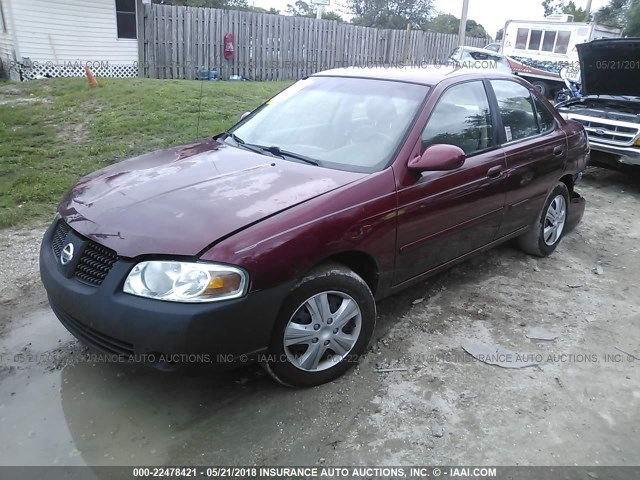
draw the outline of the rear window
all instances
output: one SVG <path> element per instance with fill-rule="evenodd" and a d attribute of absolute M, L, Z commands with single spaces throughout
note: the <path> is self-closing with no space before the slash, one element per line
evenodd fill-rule
<path fill-rule="evenodd" d="M 498 103 L 503 125 L 505 137 L 507 142 L 521 140 L 539 133 L 538 124 L 536 117 L 531 95 L 528 89 L 518 83 L 507 80 L 492 80 L 491 84 L 495 93 Z"/>

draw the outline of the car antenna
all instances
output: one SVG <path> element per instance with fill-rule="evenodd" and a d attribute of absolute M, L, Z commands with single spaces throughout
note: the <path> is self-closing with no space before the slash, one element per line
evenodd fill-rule
<path fill-rule="evenodd" d="M 199 75 L 199 79 L 201 82 L 201 87 L 200 92 L 199 105 L 197 121 L 197 126 L 196 139 L 199 139 L 199 126 L 201 113 L 201 109 L 203 92 L 203 85 L 204 81 Z"/>

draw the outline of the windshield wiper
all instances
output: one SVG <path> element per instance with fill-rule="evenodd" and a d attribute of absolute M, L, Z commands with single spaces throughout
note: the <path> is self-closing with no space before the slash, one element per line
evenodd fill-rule
<path fill-rule="evenodd" d="M 245 144 L 245 141 L 232 132 L 228 131 L 224 131 L 226 132 L 222 133 L 228 137 L 231 137 L 237 144 L 241 145 Z"/>
<path fill-rule="evenodd" d="M 286 158 L 287 157 L 302 161 L 315 166 L 320 166 L 318 161 L 302 155 L 292 152 L 286 150 L 282 150 L 280 147 L 275 145 L 266 147 L 267 146 L 251 145 L 260 148 L 264 151 L 269 152 L 282 158 Z"/>
<path fill-rule="evenodd" d="M 283 150 L 278 146 L 274 145 L 270 146 L 266 146 L 255 144 L 247 143 L 241 138 L 232 132 L 226 131 L 223 133 L 234 140 L 238 146 L 259 153 L 264 154 L 265 151 L 275 156 L 277 156 L 283 159 L 287 158 L 287 157 L 302 161 L 315 166 L 319 166 L 319 162 L 305 156 L 289 151 Z"/>

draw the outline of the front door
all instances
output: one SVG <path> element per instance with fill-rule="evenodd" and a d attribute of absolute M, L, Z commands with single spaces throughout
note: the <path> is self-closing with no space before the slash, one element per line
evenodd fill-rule
<path fill-rule="evenodd" d="M 463 167 L 450 171 L 434 171 L 419 173 L 409 172 L 405 165 L 398 166 L 398 221 L 396 263 L 394 284 L 400 284 L 487 244 L 495 239 L 500 226 L 505 197 L 504 182 L 505 160 L 503 150 L 499 148 L 484 82 L 477 80 L 454 85 L 445 90 L 435 107 L 423 130 L 420 143 L 414 150 L 413 155 L 420 155 L 430 146 L 436 144 L 452 144 L 461 147 L 467 156 Z"/>

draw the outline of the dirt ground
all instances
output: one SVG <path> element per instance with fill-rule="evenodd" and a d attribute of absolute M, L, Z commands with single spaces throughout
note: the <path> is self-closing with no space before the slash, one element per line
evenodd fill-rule
<path fill-rule="evenodd" d="M 336 382 L 309 390 L 290 390 L 274 384 L 257 366 L 219 374 L 203 368 L 182 372 L 165 373 L 126 364 L 91 363 L 82 359 L 86 351 L 58 322 L 48 308 L 37 274 L 37 251 L 43 228 L 0 230 L 0 464 L 51 465 L 222 464 L 293 465 L 318 464 L 335 465 L 461 464 L 520 465 L 634 465 L 640 459 L 640 176 L 592 168 L 578 188 L 589 204 L 582 224 L 562 242 L 554 255 L 543 260 L 526 256 L 510 245 L 502 246 L 380 303 L 376 338 L 361 365 Z M 501 347 L 540 363 L 523 369 L 502 368 L 475 361 L 461 347 L 470 343 Z M 534 328 L 558 338 L 549 341 L 531 340 Z"/>

